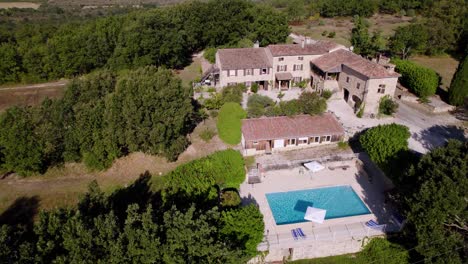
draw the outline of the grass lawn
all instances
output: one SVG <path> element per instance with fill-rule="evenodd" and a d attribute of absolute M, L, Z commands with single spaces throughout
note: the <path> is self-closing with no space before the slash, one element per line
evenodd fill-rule
<path fill-rule="evenodd" d="M 246 118 L 246 113 L 239 104 L 231 102 L 224 104 L 221 108 L 219 112 L 217 125 L 219 136 L 225 143 L 232 145 L 236 145 L 240 143 L 241 139 L 241 119 Z"/>
<path fill-rule="evenodd" d="M 182 70 L 176 72 L 179 77 L 182 81 L 185 86 L 190 86 L 192 81 L 196 79 L 201 77 L 201 63 L 200 58 L 194 57 L 193 56 L 193 60 L 191 64 L 186 67 Z"/>
<path fill-rule="evenodd" d="M 430 68 L 434 70 L 441 76 L 442 80 L 442 85 L 441 85 L 443 89 L 448 89 L 450 85 L 453 75 L 458 67 L 459 61 L 448 55 L 443 55 L 439 56 L 435 56 L 431 57 L 427 56 L 414 56 L 409 59 L 423 66 Z"/>
<path fill-rule="evenodd" d="M 354 26 L 351 17 L 341 17 L 337 18 L 320 18 L 314 21 L 306 21 L 303 25 L 291 26 L 291 32 L 311 37 L 313 39 L 330 40 L 346 46 L 350 46 L 350 37 L 351 31 Z M 395 29 L 400 26 L 407 25 L 411 19 L 410 17 L 397 17 L 392 15 L 382 14 L 377 14 L 368 19 L 371 25 L 369 31 L 372 32 L 376 30 L 380 30 L 385 39 L 392 36 Z M 336 36 L 333 38 L 329 38 L 326 36 L 322 36 L 323 31 L 327 31 L 327 36 L 329 32 L 335 32 Z"/>
<path fill-rule="evenodd" d="M 355 256 L 351 254 L 345 254 L 347 255 L 342 255 L 326 257 L 322 258 L 310 259 L 299 260 L 290 262 L 288 263 L 301 264 L 350 264 L 357 263 Z"/>

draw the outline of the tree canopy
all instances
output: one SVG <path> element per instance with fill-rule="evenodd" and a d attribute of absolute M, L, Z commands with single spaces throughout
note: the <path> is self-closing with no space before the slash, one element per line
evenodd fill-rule
<path fill-rule="evenodd" d="M 392 61 L 396 64 L 395 70 L 402 75 L 400 80 L 402 84 L 416 94 L 419 98 L 426 98 L 430 96 L 435 94 L 440 81 L 440 77 L 435 71 L 431 69 L 417 64 L 413 62 L 406 60 L 402 60 L 396 59 Z"/>
<path fill-rule="evenodd" d="M 187 189 L 188 195 L 181 197 L 179 192 L 173 192 L 180 182 L 167 179 L 174 177 L 173 173 L 162 177 L 162 181 L 151 181 L 151 175 L 146 173 L 128 187 L 118 189 L 110 194 L 105 194 L 94 180 L 90 185 L 89 190 L 79 202 L 76 208 L 60 208 L 49 211 L 42 211 L 33 227 L 0 223 L 0 258 L 7 263 L 200 263 L 239 263 L 246 262 L 258 253 L 256 248 L 263 238 L 264 226 L 263 217 L 256 205 L 234 206 L 225 209 L 220 205 L 219 192 L 215 192 L 212 196 L 208 193 L 196 194 Z M 238 182 L 233 173 L 241 174 L 243 180 L 245 176 L 244 166 L 242 156 L 237 151 L 228 150 L 185 165 L 176 169 L 186 183 L 195 183 L 195 173 L 201 180 L 207 172 L 221 179 Z M 213 181 L 207 184 L 207 189 L 215 189 L 217 183 Z M 231 158 L 240 159 L 241 162 L 232 162 Z M 231 162 L 230 167 L 226 170 L 226 164 Z M 183 172 L 193 172 L 188 175 Z M 205 169 L 198 171 L 201 166 Z"/>
<path fill-rule="evenodd" d="M 464 263 L 467 257 L 466 252 L 468 212 L 466 197 L 468 190 L 468 143 L 453 140 L 448 142 L 447 146 L 435 149 L 425 155 L 413 169 L 409 172 L 410 182 L 414 182 L 408 195 L 409 217 L 409 222 L 417 240 L 417 252 L 433 263 Z"/>
<path fill-rule="evenodd" d="M 72 81 L 67 88 L 63 100 L 45 100 L 40 107 L 11 108 L 0 116 L 0 150 L 3 161 L 0 167 L 26 175 L 33 172 L 43 172 L 47 167 L 69 161 L 83 161 L 89 168 L 101 170 L 110 166 L 115 159 L 130 152 L 141 151 L 156 155 L 164 155 L 170 160 L 174 160 L 184 150 L 188 143 L 186 136 L 193 126 L 196 118 L 190 97 L 191 91 L 182 85 L 180 80 L 172 75 L 171 71 L 150 66 L 118 75 L 105 71 Z"/>
<path fill-rule="evenodd" d="M 468 96 L 468 55 L 465 56 L 460 63 L 453 77 L 449 90 L 449 100 L 450 104 L 454 105 L 459 106 L 463 105 L 465 101 Z"/>
<path fill-rule="evenodd" d="M 115 69 L 132 69 L 149 65 L 162 66 L 170 68 L 181 68 L 190 62 L 191 54 L 207 47 L 216 47 L 224 45 L 234 45 L 244 38 L 253 41 L 259 40 L 262 46 L 285 41 L 289 33 L 286 16 L 270 7 L 259 6 L 246 0 L 212 0 L 207 2 L 194 1 L 161 8 L 136 10 L 127 14 L 111 15 L 106 17 L 77 22 L 62 23 L 58 25 L 47 23 L 36 25 L 15 23 L 8 29 L 0 27 L 0 37 L 4 29 L 8 35 L 0 39 L 0 54 L 4 60 L 0 68 L 0 83 L 24 81 L 39 81 L 81 75 L 103 67 Z"/>

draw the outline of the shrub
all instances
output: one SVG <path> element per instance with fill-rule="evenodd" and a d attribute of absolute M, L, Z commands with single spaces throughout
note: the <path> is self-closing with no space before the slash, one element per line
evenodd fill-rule
<path fill-rule="evenodd" d="M 325 36 L 329 33 L 327 31 L 323 31 L 321 34 L 323 36 Z"/>
<path fill-rule="evenodd" d="M 327 37 L 330 38 L 334 38 L 336 36 L 336 32 L 334 31 L 332 32 L 330 32 Z"/>
<path fill-rule="evenodd" d="M 380 99 L 379 106 L 379 114 L 387 115 L 391 115 L 396 112 L 398 108 L 398 104 L 389 96 L 391 95 L 386 95 Z"/>
<path fill-rule="evenodd" d="M 218 109 L 222 106 L 223 102 L 221 95 L 218 93 L 211 93 L 210 96 L 210 98 L 205 99 L 203 103 L 204 106 L 209 110 Z"/>
<path fill-rule="evenodd" d="M 349 143 L 346 141 L 342 141 L 338 142 L 338 147 L 341 149 L 347 149 L 349 147 Z"/>
<path fill-rule="evenodd" d="M 298 103 L 302 113 L 312 115 L 323 113 L 326 110 L 327 106 L 326 101 L 324 98 L 320 97 L 318 93 L 303 92 L 300 96 L 298 100 Z"/>
<path fill-rule="evenodd" d="M 408 88 L 418 96 L 423 98 L 428 97 L 435 94 L 437 88 L 439 84 L 440 79 L 436 72 L 431 69 L 418 65 L 410 61 L 398 59 L 394 61 L 396 65 L 396 71 L 400 73 L 402 76 L 400 80 L 403 85 Z"/>
<path fill-rule="evenodd" d="M 359 108 L 359 109 L 356 115 L 358 118 L 362 118 L 364 113 L 365 105 L 366 104 L 362 104 Z"/>
<path fill-rule="evenodd" d="M 451 83 L 449 91 L 449 100 L 450 104 L 457 106 L 461 106 L 464 102 L 468 95 L 468 56 L 466 56 L 459 65 Z"/>
<path fill-rule="evenodd" d="M 411 17 L 415 17 L 416 15 L 415 10 L 413 9 L 408 9 L 407 14 L 407 16 Z"/>
<path fill-rule="evenodd" d="M 219 113 L 217 125 L 219 136 L 224 142 L 228 144 L 235 145 L 239 144 L 241 139 L 241 119 L 246 118 L 246 113 L 239 104 L 231 102 L 224 104 L 221 108 Z"/>
<path fill-rule="evenodd" d="M 210 141 L 216 134 L 216 132 L 210 129 L 207 128 L 201 132 L 199 136 L 200 136 L 200 138 L 206 142 Z"/>
<path fill-rule="evenodd" d="M 251 92 L 253 93 L 257 93 L 259 86 L 257 83 L 253 83 L 250 88 Z"/>
<path fill-rule="evenodd" d="M 296 115 L 302 113 L 300 104 L 299 104 L 298 100 L 292 100 L 288 101 L 283 101 L 279 103 L 279 107 L 281 112 L 281 115 L 290 116 Z"/>
<path fill-rule="evenodd" d="M 218 111 L 216 110 L 212 110 L 209 112 L 210 116 L 210 117 L 215 118 L 218 116 Z"/>
<path fill-rule="evenodd" d="M 248 116 L 251 117 L 257 117 L 261 116 L 265 114 L 265 109 L 276 104 L 275 103 L 270 97 L 254 94 L 249 97 L 247 104 L 247 108 Z"/>
<path fill-rule="evenodd" d="M 333 94 L 333 92 L 329 90 L 323 90 L 321 96 L 327 100 L 330 99 Z"/>
<path fill-rule="evenodd" d="M 240 205 L 241 203 L 241 199 L 237 191 L 233 190 L 223 190 L 221 193 L 221 206 L 226 207 L 236 207 Z"/>
<path fill-rule="evenodd" d="M 203 54 L 204 58 L 207 60 L 211 63 L 215 63 L 216 57 L 217 48 L 210 47 L 206 49 L 205 50 Z"/>
<path fill-rule="evenodd" d="M 222 213 L 222 220 L 224 224 L 223 228 L 221 229 L 221 233 L 229 237 L 233 237 L 241 241 L 246 241 L 244 251 L 254 257 L 257 253 L 257 245 L 261 242 L 263 238 L 264 226 L 263 216 L 259 210 L 255 205 L 247 205 L 249 206 L 242 207 L 236 210 L 232 210 L 228 211 Z"/>
<path fill-rule="evenodd" d="M 182 192 L 188 195 L 198 195 L 210 191 L 210 196 L 213 197 L 217 195 L 215 190 L 209 190 L 216 184 L 223 188 L 238 188 L 245 178 L 244 160 L 241 154 L 235 150 L 229 149 L 224 151 L 220 151 L 201 159 L 190 162 L 180 166 L 165 176 L 164 187 L 166 194 L 174 194 Z"/>
<path fill-rule="evenodd" d="M 223 89 L 221 93 L 222 102 L 224 103 L 233 102 L 240 104 L 242 102 L 243 94 L 246 90 L 246 86 L 243 84 L 240 84 L 232 86 L 228 86 L 224 88 Z"/>
<path fill-rule="evenodd" d="M 400 245 L 391 242 L 384 238 L 373 238 L 364 248 L 362 251 L 357 254 L 357 259 L 356 263 L 369 263 L 378 262 L 390 264 L 402 264 L 409 263 L 409 255 L 406 249 Z"/>
<path fill-rule="evenodd" d="M 409 130 L 406 126 L 395 124 L 388 124 L 386 125 L 380 125 L 369 129 L 359 138 L 359 142 L 375 163 L 385 171 L 388 169 L 392 160 L 396 159 L 399 153 L 408 149 L 408 140 L 410 136 Z"/>

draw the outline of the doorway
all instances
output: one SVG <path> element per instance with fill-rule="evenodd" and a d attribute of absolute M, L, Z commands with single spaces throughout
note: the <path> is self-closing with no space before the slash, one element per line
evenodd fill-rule
<path fill-rule="evenodd" d="M 349 92 L 345 87 L 344 90 L 344 99 L 347 103 L 348 102 L 349 96 Z"/>

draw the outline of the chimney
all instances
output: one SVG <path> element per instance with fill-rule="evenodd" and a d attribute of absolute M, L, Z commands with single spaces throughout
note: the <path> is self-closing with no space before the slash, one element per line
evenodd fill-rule
<path fill-rule="evenodd" d="M 255 48 L 259 48 L 259 41 L 258 40 L 254 43 L 253 47 Z"/>
<path fill-rule="evenodd" d="M 303 38 L 301 41 L 301 47 L 304 48 L 305 46 L 305 41 Z"/>
<path fill-rule="evenodd" d="M 305 44 L 308 45 L 312 44 L 312 39 L 309 37 L 305 37 Z"/>

